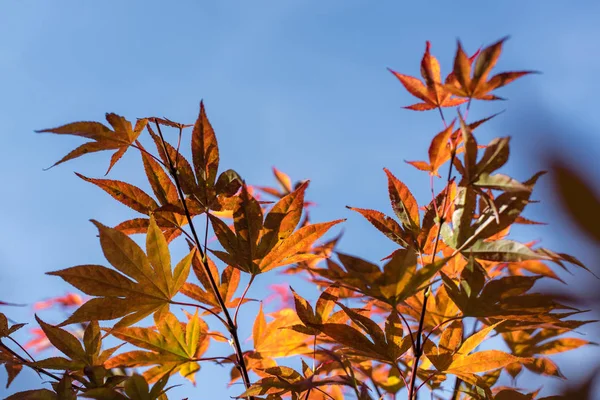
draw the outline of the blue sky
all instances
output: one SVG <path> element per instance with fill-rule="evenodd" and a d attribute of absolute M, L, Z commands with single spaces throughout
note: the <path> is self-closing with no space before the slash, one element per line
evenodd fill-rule
<path fill-rule="evenodd" d="M 75 138 L 38 135 L 32 131 L 78 120 L 103 120 L 105 112 L 115 112 L 130 118 L 159 115 L 181 122 L 194 122 L 200 98 L 204 100 L 221 148 L 221 168 L 237 169 L 250 184 L 272 185 L 271 166 L 276 166 L 296 179 L 310 178 L 309 198 L 319 204 L 310 215 L 317 221 L 348 217 L 341 250 L 375 260 L 389 253 L 393 246 L 363 220 L 343 207 L 349 205 L 390 212 L 383 166 L 409 185 L 422 204 L 428 199 L 428 178 L 402 161 L 424 158 L 431 137 L 442 128 L 435 112 L 419 113 L 400 109 L 414 101 L 385 67 L 412 75 L 419 75 L 419 63 L 427 39 L 442 65 L 443 75 L 450 71 L 456 38 L 460 38 L 469 52 L 510 34 L 497 70 L 536 69 L 544 73 L 524 78 L 500 91 L 510 102 L 487 104 L 475 103 L 469 117 L 475 119 L 503 109 L 508 111 L 477 132 L 481 143 L 497 136 L 512 135 L 512 163 L 505 171 L 525 179 L 542 167 L 542 147 L 551 143 L 568 150 L 572 157 L 598 172 L 600 114 L 595 103 L 600 69 L 600 31 L 596 19 L 600 5 L 591 1 L 570 2 L 477 1 L 447 2 L 257 0 L 250 2 L 219 2 L 197 1 L 158 2 L 4 1 L 0 15 L 0 97 L 2 194 L 0 200 L 3 215 L 0 236 L 0 299 L 27 304 L 66 292 L 69 286 L 42 273 L 81 264 L 104 262 L 90 217 L 112 226 L 135 215 L 95 187 L 75 177 L 73 170 L 95 178 L 103 175 L 110 155 L 101 153 L 42 172 L 82 141 Z M 519 230 L 520 239 L 543 239 L 544 246 L 576 254 L 590 263 L 594 258 L 588 243 L 557 215 L 551 202 L 528 209 L 528 217 L 552 223 L 549 227 Z M 200 389 L 176 388 L 173 396 L 207 399 L 226 398 L 224 369 L 207 368 L 198 375 Z M 132 151 L 110 175 L 147 187 L 137 156 Z M 18 378 L 11 390 L 23 390 L 38 379 L 28 371 Z M 32 322 L 32 313 L 27 309 L 5 309 L 17 321 Z M 282 278 L 273 274 L 258 281 L 255 297 L 261 297 L 261 288 Z M 536 198 L 546 200 L 551 191 L 543 182 Z M 252 304 L 244 318 L 251 325 L 257 308 Z M 542 118 L 548 131 L 540 131 L 530 118 Z M 577 285 L 584 285 L 588 276 L 568 278 Z M 556 357 L 570 363 L 582 354 Z M 48 312 L 41 317 L 57 322 L 60 317 Z M 566 376 L 577 375 L 575 368 L 564 368 Z"/>

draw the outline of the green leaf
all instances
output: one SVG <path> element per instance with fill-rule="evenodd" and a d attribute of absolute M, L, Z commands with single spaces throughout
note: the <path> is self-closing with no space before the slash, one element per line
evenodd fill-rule
<path fill-rule="evenodd" d="M 489 261 L 506 262 L 516 262 L 528 260 L 548 260 L 550 258 L 537 253 L 532 250 L 524 244 L 510 240 L 498 240 L 490 242 L 484 242 L 483 240 L 479 240 L 470 248 L 462 252 L 466 255 L 471 255 L 475 258 Z"/>

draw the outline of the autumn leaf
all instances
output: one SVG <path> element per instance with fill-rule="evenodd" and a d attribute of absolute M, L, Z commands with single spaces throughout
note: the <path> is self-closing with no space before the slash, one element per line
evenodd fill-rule
<path fill-rule="evenodd" d="M 434 176 L 440 177 L 438 171 L 442 164 L 450 159 L 450 149 L 449 140 L 452 133 L 455 121 L 452 121 L 451 124 L 433 138 L 429 148 L 429 163 L 421 161 L 408 161 L 406 162 L 421 170 L 427 171 Z"/>
<path fill-rule="evenodd" d="M 53 346 L 67 357 L 56 356 L 34 362 L 30 364 L 37 368 L 60 370 L 82 371 L 86 368 L 99 367 L 103 367 L 107 359 L 117 350 L 119 346 L 111 348 L 101 351 L 102 339 L 100 333 L 100 329 L 97 321 L 91 321 L 84 330 L 83 337 L 83 343 L 74 335 L 68 331 L 46 323 L 36 316 L 36 319 L 52 346 Z"/>
<path fill-rule="evenodd" d="M 137 347 L 149 351 L 135 350 L 117 355 L 106 362 L 106 368 L 125 367 L 155 366 L 145 371 L 143 375 L 149 383 L 155 382 L 168 373 L 173 374 L 177 372 L 192 382 L 195 382 L 194 374 L 201 368 L 198 363 L 202 355 L 207 349 L 209 344 L 208 327 L 204 321 L 200 319 L 196 312 L 186 324 L 181 323 L 171 312 L 155 313 L 156 328 L 142 328 L 134 327 L 114 329 L 110 331 L 112 335 Z"/>
<path fill-rule="evenodd" d="M 533 358 L 531 362 L 523 364 L 517 363 L 508 365 L 504 368 L 514 379 L 520 374 L 523 366 L 534 373 L 542 375 L 554 376 L 564 378 L 564 376 L 556 364 L 544 355 L 554 354 L 571 350 L 590 344 L 590 342 L 579 338 L 557 338 L 565 333 L 566 329 L 547 329 L 528 331 L 523 330 L 502 332 L 502 337 L 510 349 L 512 354 L 521 357 L 526 357 Z"/>
<path fill-rule="evenodd" d="M 202 265 L 199 254 L 197 252 L 192 261 L 193 270 L 196 276 L 202 285 L 202 287 L 190 282 L 185 282 L 181 289 L 181 293 L 203 304 L 209 305 L 212 312 L 222 312 L 221 307 L 212 290 L 210 282 L 205 270 Z M 220 295 L 224 301 L 226 307 L 231 308 L 237 307 L 242 300 L 242 305 L 250 300 L 244 298 L 243 300 L 233 297 L 238 287 L 241 275 L 240 270 L 231 266 L 227 266 L 222 272 L 219 280 L 217 280 L 219 276 L 217 268 L 212 259 L 207 256 L 206 262 L 217 285 Z"/>
<path fill-rule="evenodd" d="M 120 231 L 105 226 L 96 221 L 92 220 L 99 230 L 102 248 L 107 259 L 117 271 L 98 265 L 83 265 L 48 273 L 58 276 L 85 293 L 95 297 L 85 303 L 72 314 L 62 325 L 95 320 L 107 320 L 122 318 L 115 326 L 116 328 L 131 325 L 161 308 L 167 307 L 172 297 L 180 290 L 187 278 L 195 251 L 193 250 L 172 269 L 166 238 L 156 224 L 155 219 L 151 217 L 146 240 L 147 254 L 131 239 Z"/>
<path fill-rule="evenodd" d="M 454 63 L 454 74 L 456 80 L 444 85 L 444 89 L 449 93 L 454 95 L 471 99 L 490 100 L 500 100 L 501 98 L 489 93 L 527 74 L 536 73 L 532 71 L 505 72 L 496 75 L 488 80 L 488 77 L 491 71 L 496 64 L 502 50 L 502 46 L 507 37 L 506 37 L 482 50 L 476 58 L 474 69 L 471 68 L 471 63 L 465 53 L 460 42 L 457 43 L 457 50 Z"/>
<path fill-rule="evenodd" d="M 343 267 L 329 258 L 327 262 L 327 268 L 314 269 L 313 272 L 322 276 L 333 282 L 337 282 L 343 287 L 349 288 L 362 294 L 379 300 L 387 304 L 394 306 L 414 295 L 425 287 L 427 283 L 447 262 L 449 258 L 443 258 L 417 269 L 417 256 L 414 248 L 397 250 L 383 267 L 383 271 L 376 265 L 360 258 L 340 253 L 337 254 Z"/>
<path fill-rule="evenodd" d="M 440 177 L 439 172 L 440 167 L 452 158 L 453 151 L 455 155 L 462 153 L 466 149 L 463 146 L 459 147 L 463 140 L 462 129 L 460 128 L 453 130 L 455 121 L 452 121 L 450 125 L 436 135 L 431 141 L 428 152 L 429 161 L 404 161 L 420 170 L 428 172 L 433 176 Z M 498 114 L 493 115 L 471 123 L 467 125 L 471 131 L 493 118 Z M 497 162 L 498 154 L 494 153 L 487 156 L 486 165 L 493 163 L 487 159 L 490 159 Z M 458 160 L 454 158 L 455 166 Z"/>
<path fill-rule="evenodd" d="M 179 147 L 175 148 L 165 140 L 160 131 L 157 135 L 149 125 L 148 131 L 156 146 L 160 158 L 171 174 L 176 176 L 182 190 L 190 203 L 189 207 L 196 209 L 198 214 L 211 210 L 216 211 L 223 211 L 229 208 L 229 199 L 240 189 L 242 181 L 239 175 L 233 170 L 223 171 L 217 178 L 219 163 L 219 150 L 215 133 L 208 119 L 203 102 L 201 101 L 199 114 L 193 128 L 191 145 L 193 168 L 189 161 L 180 153 Z"/>
<path fill-rule="evenodd" d="M 271 322 L 267 322 L 266 317 L 261 306 L 253 326 L 252 336 L 254 343 L 254 351 L 264 358 L 269 358 L 284 357 L 292 355 L 305 354 L 312 351 L 307 345 L 307 337 L 303 334 L 289 330 L 284 328 L 295 325 L 299 322 L 297 315 L 292 309 L 283 309 L 269 315 L 275 318 Z"/>
<path fill-rule="evenodd" d="M 78 122 L 72 123 L 55 128 L 35 131 L 39 133 L 45 133 L 66 134 L 78 136 L 94 140 L 78 147 L 50 167 L 51 168 L 66 161 L 76 158 L 88 153 L 96 152 L 106 150 L 117 150 L 112 156 L 109 167 L 106 174 L 108 174 L 117 161 L 124 155 L 127 150 L 137 139 L 147 124 L 147 119 L 141 119 L 137 121 L 135 127 L 126 119 L 113 113 L 106 113 L 106 119 L 113 129 L 111 129 L 99 122 Z"/>
<path fill-rule="evenodd" d="M 236 398 L 269 394 L 269 398 L 281 398 L 281 396 L 292 393 L 294 399 L 298 399 L 300 394 L 307 393 L 305 398 L 308 398 L 308 393 L 313 389 L 328 386 L 337 385 L 353 387 L 354 385 L 349 377 L 344 376 L 320 377 L 314 374 L 300 373 L 288 367 L 282 366 L 275 366 L 264 369 L 265 377 L 256 382 L 244 392 Z M 317 393 L 321 394 L 323 392 L 319 389 Z"/>
<path fill-rule="evenodd" d="M 423 103 L 417 103 L 403 108 L 421 111 L 444 107 L 451 107 L 459 105 L 465 102 L 465 99 L 461 99 L 451 98 L 452 94 L 441 83 L 440 66 L 438 60 L 430 54 L 430 42 L 427 40 L 425 52 L 422 59 L 421 66 L 421 74 L 425 82 L 421 82 L 419 79 L 390 70 L 400 81 L 409 93 L 423 101 Z"/>
<path fill-rule="evenodd" d="M 257 200 L 250 194 L 244 185 L 234 209 L 234 223 L 235 233 L 223 222 L 218 218 L 209 214 L 216 236 L 226 252 L 215 250 L 211 251 L 224 262 L 241 270 L 255 275 L 266 272 L 277 267 L 313 259 L 317 256 L 310 252 L 310 246 L 323 235 L 333 226 L 344 220 L 339 220 L 323 223 L 307 225 L 295 230 L 300 218 L 305 190 L 308 183 L 305 183 L 289 194 L 279 200 L 267 214 L 263 222 L 263 213 Z"/>

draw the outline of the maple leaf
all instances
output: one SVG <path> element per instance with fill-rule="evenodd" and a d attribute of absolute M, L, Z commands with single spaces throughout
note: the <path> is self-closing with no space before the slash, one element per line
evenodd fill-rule
<path fill-rule="evenodd" d="M 115 356 L 106 362 L 107 368 L 126 367 L 155 366 L 147 370 L 143 374 L 148 383 L 154 383 L 166 374 L 172 375 L 177 372 L 192 382 L 195 382 L 194 374 L 200 369 L 199 361 L 209 345 L 208 327 L 204 321 L 199 318 L 197 312 L 192 316 L 186 324 L 182 323 L 171 312 L 161 312 L 154 315 L 156 328 L 147 328 L 133 327 L 113 329 L 109 332 L 114 336 L 135 346 L 149 351 L 136 350 L 123 353 Z"/>
<path fill-rule="evenodd" d="M 559 328 L 566 323 L 560 320 L 572 313 L 563 314 L 552 312 L 563 309 L 572 310 L 574 309 L 556 302 L 552 296 L 528 292 L 540 277 L 520 276 L 508 276 L 488 281 L 484 285 L 480 278 L 476 278 L 476 274 L 465 275 L 459 285 L 442 273 L 441 274 L 448 295 L 465 316 L 471 316 L 483 319 L 488 318 L 508 320 L 503 324 L 504 329 L 526 329 L 530 327 Z M 580 325 L 586 323 L 581 321 L 571 321 Z"/>
<path fill-rule="evenodd" d="M 149 125 L 148 131 L 155 143 L 159 156 L 163 163 L 170 171 L 171 175 L 175 174 L 183 192 L 187 195 L 187 200 L 191 203 L 189 207 L 196 209 L 198 214 L 211 210 L 216 211 L 228 210 L 231 202 L 231 197 L 241 188 L 242 180 L 234 170 L 225 170 L 217 177 L 219 162 L 219 150 L 215 133 L 208 119 L 203 102 L 201 100 L 199 114 L 193 128 L 191 149 L 193 166 L 180 154 L 179 150 L 164 140 L 161 132 L 157 135 Z"/>
<path fill-rule="evenodd" d="M 72 384 L 73 378 L 70 374 L 65 373 L 59 381 L 52 383 L 52 390 L 46 389 L 30 390 L 22 392 L 19 392 L 5 398 L 5 400 L 77 400 L 76 389 Z"/>
<path fill-rule="evenodd" d="M 338 253 L 338 257 L 344 268 L 331 259 L 327 259 L 327 268 L 313 269 L 314 272 L 334 282 L 338 282 L 342 286 L 394 306 L 415 294 L 425 287 L 427 283 L 447 262 L 448 258 L 439 259 L 434 263 L 428 264 L 421 268 L 417 269 L 417 256 L 414 248 L 400 249 L 395 252 L 383 267 L 383 271 L 376 265 L 362 259 L 349 255 Z"/>
<path fill-rule="evenodd" d="M 305 354 L 313 352 L 307 345 L 307 339 L 305 335 L 285 328 L 297 325 L 299 321 L 297 314 L 291 309 L 285 308 L 269 315 L 274 318 L 271 322 L 267 322 L 263 309 L 261 304 L 257 317 L 253 326 L 252 336 L 254 344 L 254 352 L 259 354 L 263 358 L 271 358 L 284 357 L 292 355 Z"/>
<path fill-rule="evenodd" d="M 505 72 L 496 75 L 488 80 L 488 76 L 495 65 L 501 53 L 503 44 L 508 38 L 506 37 L 482 50 L 478 55 L 475 61 L 475 65 L 472 72 L 471 67 L 472 61 L 468 58 L 463 49 L 459 40 L 457 43 L 457 50 L 454 63 L 454 72 L 455 79 L 444 85 L 444 89 L 457 96 L 464 97 L 471 99 L 490 100 L 501 100 L 501 98 L 489 93 L 527 74 L 535 73 L 535 71 L 527 71 Z"/>
<path fill-rule="evenodd" d="M 21 371 L 23 367 L 22 361 L 11 352 L 8 349 L 2 342 L 2 338 L 8 338 L 14 340 L 9 336 L 24 326 L 26 324 L 14 324 L 9 326 L 7 317 L 2 313 L 0 313 L 0 365 L 4 365 L 7 375 L 7 379 L 6 388 L 8 388 Z"/>
<path fill-rule="evenodd" d="M 281 198 L 289 194 L 303 182 L 299 182 L 293 187 L 291 178 L 285 173 L 281 171 L 274 167 L 272 167 L 273 173 L 280 187 L 278 190 L 277 188 L 258 186 L 257 188 L 265 193 L 269 194 L 278 198 Z"/>
<path fill-rule="evenodd" d="M 98 122 L 78 122 L 72 123 L 55 128 L 40 130 L 35 132 L 42 133 L 69 134 L 94 140 L 78 147 L 50 167 L 51 168 L 64 162 L 81 156 L 88 153 L 96 152 L 106 150 L 117 150 L 112 156 L 106 175 L 108 174 L 117 161 L 124 155 L 127 150 L 137 139 L 147 124 L 147 119 L 139 119 L 136 123 L 135 127 L 126 119 L 114 113 L 106 113 L 106 119 L 111 126 L 112 130 L 103 124 Z"/>
<path fill-rule="evenodd" d="M 160 228 L 164 229 L 168 243 L 181 234 L 181 226 L 187 224 L 187 220 L 179 206 L 178 198 L 174 198 L 172 191 L 175 186 L 169 187 L 167 181 L 171 182 L 162 169 L 151 161 L 146 160 L 148 178 L 157 198 L 161 200 L 161 206 L 150 196 L 138 187 L 129 183 L 116 180 L 88 178 L 78 173 L 76 175 L 86 181 L 94 184 L 103 190 L 116 200 L 138 212 L 147 215 L 154 214 L 156 222 Z M 137 218 L 125 221 L 114 228 L 127 234 L 146 233 L 149 225 L 149 218 Z"/>
<path fill-rule="evenodd" d="M 419 209 L 416 200 L 406 185 L 395 177 L 388 169 L 384 168 L 386 174 L 388 179 L 388 192 L 392 208 L 399 219 L 402 225 L 398 224 L 395 220 L 378 211 L 366 209 L 357 208 L 346 206 L 347 208 L 358 212 L 366 218 L 370 223 L 387 237 L 401 246 L 407 248 L 416 244 L 416 236 L 420 229 L 420 222 Z"/>
<path fill-rule="evenodd" d="M 235 233 L 223 222 L 218 218 L 209 214 L 216 236 L 225 251 L 210 250 L 224 262 L 241 270 L 255 275 L 266 272 L 277 267 L 308 260 L 318 257 L 310 252 L 310 246 L 323 235 L 333 226 L 344 220 L 338 220 L 322 223 L 307 225 L 295 230 L 301 218 L 304 195 L 308 182 L 305 182 L 293 192 L 280 199 L 266 215 L 263 223 L 263 213 L 257 200 L 249 194 L 245 184 L 234 208 L 234 223 Z"/>
<path fill-rule="evenodd" d="M 423 321 L 423 328 L 436 331 L 442 327 L 447 321 L 455 319 L 460 316 L 460 310 L 449 297 L 443 285 L 433 291 L 430 295 L 426 305 L 426 312 Z M 420 319 L 420 312 L 423 308 L 424 297 L 424 293 L 421 292 L 407 299 L 395 308 L 406 318 L 415 321 L 418 323 Z"/>
<path fill-rule="evenodd" d="M 480 377 L 475 374 L 500 368 L 516 362 L 526 363 L 532 361 L 530 358 L 518 357 L 511 354 L 496 350 L 486 350 L 472 353 L 502 321 L 486 327 L 463 340 L 462 335 L 463 324 L 459 321 L 455 321 L 443 331 L 437 346 L 430 341 L 424 342 L 424 350 L 427 358 L 439 372 L 458 376 L 464 381 L 489 390 L 488 386 Z"/>
<path fill-rule="evenodd" d="M 108 320 L 123 318 L 114 326 L 118 328 L 132 324 L 162 308 L 167 308 L 171 299 L 180 289 L 187 279 L 195 250 L 193 250 L 172 269 L 167 240 L 151 216 L 146 241 L 147 254 L 131 239 L 120 231 L 105 226 L 96 221 L 91 220 L 99 230 L 100 242 L 104 253 L 107 259 L 117 271 L 98 265 L 83 265 L 48 273 L 60 277 L 88 295 L 96 296 L 79 307 L 62 325 L 93 320 Z"/>
<path fill-rule="evenodd" d="M 166 393 L 170 388 L 165 388 L 168 381 L 169 375 L 167 374 L 160 379 L 150 388 L 145 378 L 141 375 L 137 374 L 133 374 L 125 379 L 122 389 L 107 387 L 95 388 L 87 390 L 82 394 L 83 397 L 96 399 L 100 400 L 104 399 L 119 400 L 166 400 Z"/>
<path fill-rule="evenodd" d="M 410 94 L 422 100 L 424 103 L 417 103 L 403 108 L 421 111 L 444 107 L 451 107 L 459 105 L 467 101 L 464 99 L 451 98 L 452 92 L 448 91 L 445 86 L 441 84 L 440 67 L 438 60 L 430 54 L 430 42 L 427 40 L 425 52 L 421 62 L 421 74 L 425 82 L 425 85 L 419 79 L 390 70 L 400 81 Z"/>
<path fill-rule="evenodd" d="M 83 332 L 83 345 L 77 337 L 68 331 L 46 323 L 36 316 L 37 321 L 51 345 L 52 345 L 67 357 L 52 357 L 31 363 L 34 366 L 38 368 L 59 370 L 82 371 L 86 368 L 91 368 L 97 366 L 103 367 L 105 362 L 120 346 L 114 347 L 101 351 L 101 344 L 102 340 L 99 326 L 97 321 L 91 321 Z"/>
<path fill-rule="evenodd" d="M 242 394 L 236 397 L 238 398 L 268 394 L 270 399 L 277 395 L 277 399 L 286 394 L 291 393 L 297 399 L 299 395 L 323 386 L 338 385 L 354 387 L 354 384 L 351 378 L 346 376 L 336 376 L 319 378 L 317 375 L 312 373 L 309 369 L 305 368 L 302 373 L 298 372 L 291 368 L 283 366 L 276 366 L 264 369 L 264 373 L 268 376 L 256 382 Z"/>
<path fill-rule="evenodd" d="M 272 167 L 273 173 L 279 186 L 279 188 L 260 186 L 255 187 L 261 191 L 265 193 L 273 196 L 277 198 L 282 198 L 297 189 L 308 180 L 298 181 L 293 184 L 291 178 L 285 173 L 281 171 L 274 167 Z M 305 201 L 303 206 L 306 210 L 310 206 L 316 205 L 314 203 L 309 201 Z"/>
<path fill-rule="evenodd" d="M 219 302 L 212 291 L 209 279 L 203 266 L 198 253 L 192 260 L 192 265 L 194 273 L 202 285 L 202 287 L 186 281 L 181 289 L 181 293 L 203 304 L 207 304 L 213 308 L 209 309 L 214 312 L 222 312 Z M 219 293 L 227 307 L 237 307 L 240 303 L 241 298 L 233 298 L 239 284 L 241 274 L 240 270 L 228 265 L 222 272 L 220 278 L 220 282 L 218 279 L 219 276 L 217 268 L 211 258 L 207 257 L 206 265 L 209 267 L 212 276 L 217 279 L 216 284 L 219 289 Z M 244 298 L 242 304 L 250 301 Z"/>
<path fill-rule="evenodd" d="M 423 161 L 404 161 L 420 170 L 428 172 L 432 176 L 440 177 L 439 172 L 440 167 L 452 158 L 452 152 L 456 155 L 464 152 L 464 147 L 459 147 L 463 140 L 462 129 L 452 130 L 456 121 L 452 121 L 445 129 L 437 134 L 431 141 L 428 152 L 429 162 Z M 468 124 L 468 128 L 472 131 L 479 126 L 493 118 L 499 114 L 495 114 L 491 116 Z M 495 160 L 500 157 L 490 154 L 488 158 Z M 498 165 L 496 169 L 502 166 Z M 488 150 L 485 151 L 487 155 Z"/>
<path fill-rule="evenodd" d="M 514 379 L 520 374 L 523 365 L 529 370 L 537 374 L 555 376 L 564 378 L 564 376 L 554 362 L 543 356 L 572 350 L 593 343 L 579 338 L 557 338 L 568 331 L 568 329 L 553 329 L 548 328 L 544 329 L 512 331 L 503 332 L 502 337 L 514 355 L 522 357 L 527 357 L 532 358 L 532 362 L 521 364 L 522 363 L 510 364 L 504 368 Z"/>

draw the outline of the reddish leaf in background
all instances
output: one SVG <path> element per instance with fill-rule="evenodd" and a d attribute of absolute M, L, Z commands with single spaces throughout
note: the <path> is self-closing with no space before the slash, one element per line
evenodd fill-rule
<path fill-rule="evenodd" d="M 40 352 L 51 347 L 52 346 L 50 342 L 41 328 L 31 328 L 29 331 L 33 338 L 28 341 L 28 342 L 24 344 L 24 348 L 28 349 L 32 349 L 36 352 Z"/>
<path fill-rule="evenodd" d="M 34 303 L 33 308 L 35 310 L 40 310 L 49 308 L 55 305 L 59 305 L 63 307 L 74 307 L 79 306 L 85 302 L 80 295 L 75 293 L 69 293 L 63 296 L 56 297 L 46 300 Z"/>

